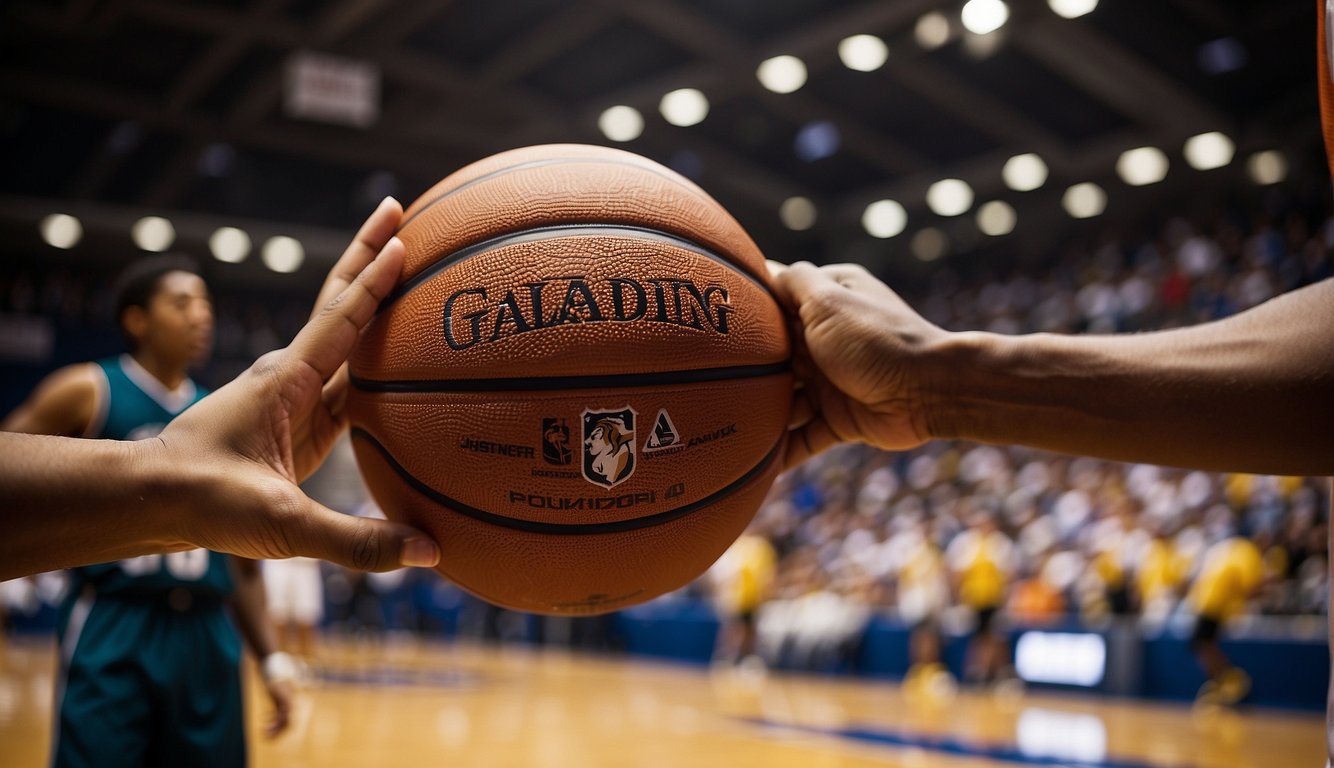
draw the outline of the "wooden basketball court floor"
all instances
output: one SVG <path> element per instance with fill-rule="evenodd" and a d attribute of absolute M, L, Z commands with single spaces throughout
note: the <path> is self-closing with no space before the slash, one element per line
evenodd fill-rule
<path fill-rule="evenodd" d="M 986 768 L 1021 765 L 1076 766 L 1083 768 L 1225 768 L 1323 765 L 1323 718 L 1315 714 L 1268 710 L 1202 711 L 1186 706 L 1070 695 L 961 693 L 951 699 L 925 701 L 909 696 L 896 683 L 780 674 L 748 675 L 630 658 L 585 656 L 550 650 L 456 646 L 393 640 L 374 644 L 325 644 L 321 649 L 321 673 L 300 693 L 289 732 L 269 742 L 261 733 L 266 704 L 251 667 L 247 669 L 251 764 L 259 767 L 471 766 L 562 768 L 569 766 L 756 766 L 822 768 L 881 766 Z M 54 654 L 50 640 L 11 640 L 0 655 L 0 764 L 9 768 L 47 764 Z"/>

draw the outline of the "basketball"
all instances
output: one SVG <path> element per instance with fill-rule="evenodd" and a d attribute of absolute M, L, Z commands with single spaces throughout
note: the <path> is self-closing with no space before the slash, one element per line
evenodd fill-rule
<path fill-rule="evenodd" d="M 442 180 L 406 209 L 398 235 L 406 246 L 406 262 L 398 285 L 363 332 L 350 360 L 349 419 L 356 458 L 370 491 L 387 516 L 431 533 L 443 550 L 438 572 L 471 593 L 503 607 L 550 614 L 592 614 L 624 608 L 684 586 L 705 571 L 744 530 L 780 469 L 791 399 L 790 346 L 784 318 L 768 287 L 764 256 L 738 223 L 697 185 L 648 158 L 597 146 L 549 145 L 513 150 L 474 163 Z"/>

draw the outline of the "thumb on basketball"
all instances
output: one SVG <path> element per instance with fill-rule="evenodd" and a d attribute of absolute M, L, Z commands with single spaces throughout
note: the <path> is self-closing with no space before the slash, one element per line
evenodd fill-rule
<path fill-rule="evenodd" d="M 287 538 L 291 543 L 292 555 L 318 558 L 356 570 L 380 572 L 405 567 L 432 567 L 440 560 L 439 547 L 422 532 L 407 526 L 383 520 L 358 517 L 336 512 L 306 497 L 307 511 L 297 517 L 296 530 Z"/>

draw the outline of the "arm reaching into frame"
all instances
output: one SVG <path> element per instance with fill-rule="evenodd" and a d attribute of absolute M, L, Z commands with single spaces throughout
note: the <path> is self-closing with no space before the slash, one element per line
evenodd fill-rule
<path fill-rule="evenodd" d="M 340 514 L 311 500 L 296 485 L 318 467 L 345 426 L 346 358 L 382 298 L 392 289 L 403 265 L 403 245 L 392 235 L 403 214 L 398 202 L 386 199 L 369 218 L 326 279 L 315 314 L 287 348 L 268 353 L 238 377 L 173 420 L 157 439 L 128 442 L 0 433 L 0 525 L 0 579 L 76 565 L 200 547 L 262 560 L 307 555 L 361 570 L 388 570 L 404 566 L 432 566 L 439 560 L 439 548 L 429 537 L 407 526 Z"/>
<path fill-rule="evenodd" d="M 1334 475 L 1334 279 L 1296 290 L 1233 317 L 1192 327 L 1152 333 L 1104 336 L 1004 335 L 976 332 L 951 333 L 928 323 L 881 281 L 859 266 L 796 264 L 790 267 L 770 263 L 775 291 L 792 319 L 798 378 L 803 383 L 795 399 L 788 467 L 841 441 L 863 441 L 889 450 L 903 450 L 940 437 L 1029 446 L 1108 459 L 1268 474 Z"/>

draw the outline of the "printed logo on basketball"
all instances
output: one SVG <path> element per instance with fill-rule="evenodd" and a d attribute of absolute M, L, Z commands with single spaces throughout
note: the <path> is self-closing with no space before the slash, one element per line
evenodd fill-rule
<path fill-rule="evenodd" d="M 569 429 L 565 419 L 559 418 L 542 418 L 542 435 L 543 457 L 546 463 L 560 466 L 572 464 L 572 450 L 570 446 L 570 440 Z"/>
<path fill-rule="evenodd" d="M 490 454 L 513 458 L 530 459 L 534 458 L 534 449 L 530 446 L 502 443 L 469 437 L 465 437 L 458 443 L 461 449 L 475 453 Z"/>
<path fill-rule="evenodd" d="M 545 328 L 571 324 L 653 322 L 724 334 L 729 333 L 729 316 L 733 310 L 727 289 L 720 285 L 699 285 L 687 279 L 614 277 L 601 281 L 592 281 L 581 275 L 547 277 L 500 295 L 481 286 L 458 289 L 446 299 L 443 310 L 444 339 L 451 349 L 460 350 Z"/>
<path fill-rule="evenodd" d="M 610 488 L 626 480 L 633 474 L 635 467 L 635 412 L 630 406 L 613 411 L 585 410 L 582 415 L 582 472 L 585 479 L 594 484 Z"/>
<path fill-rule="evenodd" d="M 680 444 L 680 436 L 668 413 L 665 409 L 660 409 L 655 420 L 653 428 L 644 445 L 645 453 L 663 450 L 674 447 Z"/>

